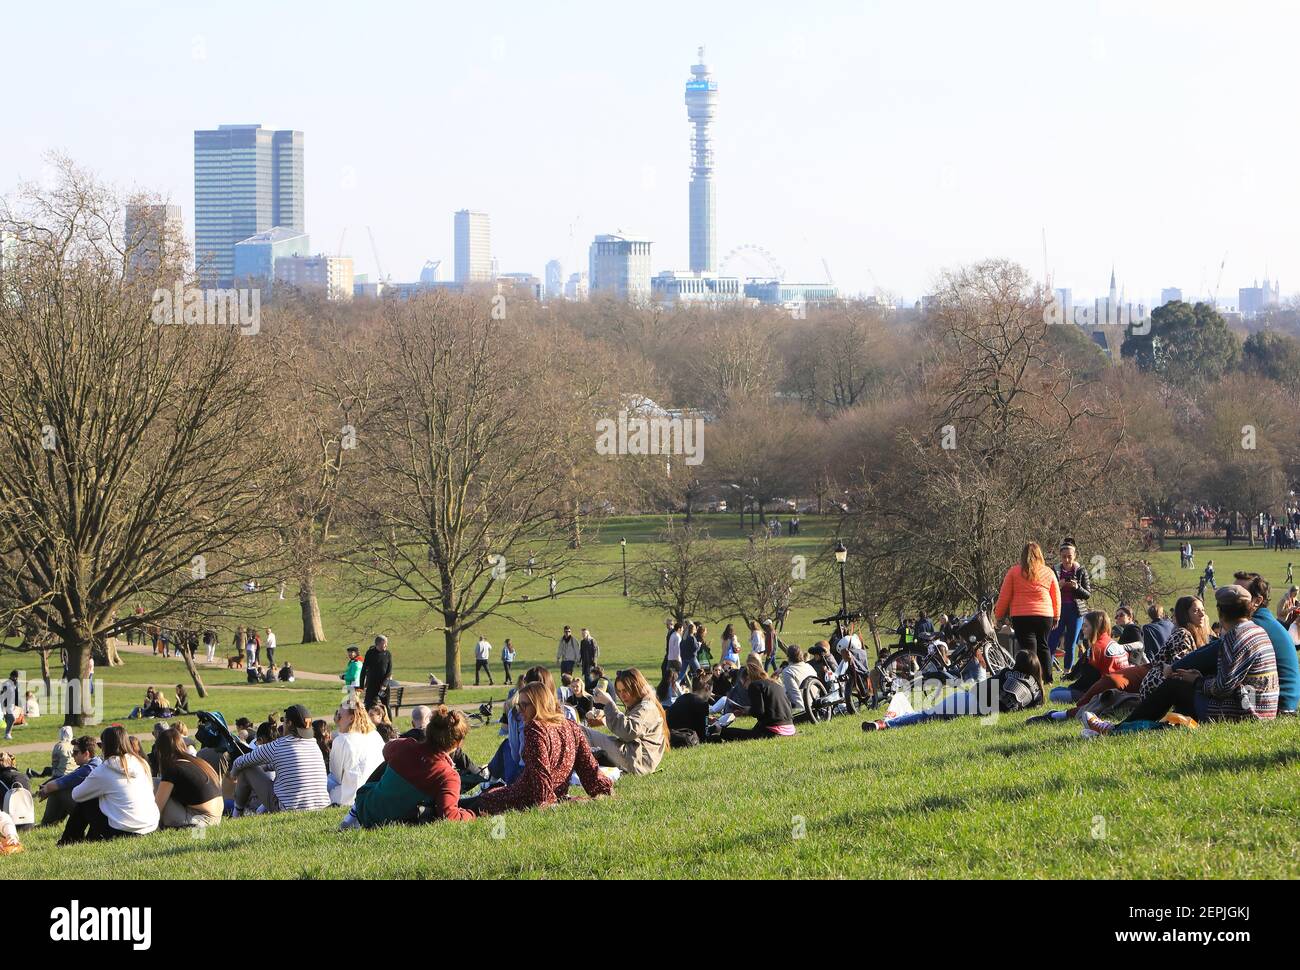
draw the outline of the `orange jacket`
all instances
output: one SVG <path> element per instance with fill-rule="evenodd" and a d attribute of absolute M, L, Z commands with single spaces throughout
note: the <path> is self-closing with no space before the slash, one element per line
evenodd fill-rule
<path fill-rule="evenodd" d="M 1045 567 L 1033 579 L 1027 579 L 1023 576 L 1020 564 L 1016 563 L 1005 574 L 995 609 L 995 620 L 1010 616 L 1042 616 L 1059 618 L 1061 610 L 1059 585 L 1053 572 Z"/>

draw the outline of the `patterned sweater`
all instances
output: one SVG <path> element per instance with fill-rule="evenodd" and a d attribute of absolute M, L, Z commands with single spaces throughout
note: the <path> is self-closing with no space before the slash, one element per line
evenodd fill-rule
<path fill-rule="evenodd" d="M 523 771 L 513 783 L 482 794 L 478 806 L 479 813 L 499 814 L 507 811 L 547 806 L 568 797 L 570 775 L 575 771 L 586 793 L 593 797 L 610 793 L 613 784 L 601 772 L 581 728 L 575 723 L 567 720 L 560 724 L 546 724 L 535 720 L 524 727 Z"/>
<path fill-rule="evenodd" d="M 1276 718 L 1278 705 L 1279 687 L 1276 660 L 1272 642 L 1264 629 L 1252 621 L 1246 620 L 1223 635 L 1219 651 L 1217 674 L 1202 681 L 1201 690 L 1209 700 L 1207 714 L 1211 719 L 1237 719 L 1254 718 L 1264 720 Z"/>

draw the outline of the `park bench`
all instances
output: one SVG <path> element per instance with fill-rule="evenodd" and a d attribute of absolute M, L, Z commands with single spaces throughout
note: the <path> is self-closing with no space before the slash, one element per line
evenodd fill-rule
<path fill-rule="evenodd" d="M 390 681 L 385 692 L 384 703 L 390 718 L 395 720 L 403 707 L 414 707 L 422 705 L 436 707 L 446 702 L 447 684 L 431 685 L 402 685 Z"/>

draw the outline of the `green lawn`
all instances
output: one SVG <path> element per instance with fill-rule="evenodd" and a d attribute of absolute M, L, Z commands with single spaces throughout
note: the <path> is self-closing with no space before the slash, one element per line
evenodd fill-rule
<path fill-rule="evenodd" d="M 505 817 L 504 830 L 492 821 L 346 834 L 334 832 L 340 812 L 234 820 L 198 839 L 186 833 L 160 833 L 138 843 L 54 849 L 55 832 L 36 831 L 25 838 L 28 852 L 5 861 L 14 878 L 121 878 L 157 874 L 228 877 L 576 876 L 889 876 L 1300 877 L 1300 841 L 1294 833 L 1300 723 L 1293 719 L 1267 726 L 1231 725 L 1084 741 L 1077 726 L 1025 727 L 1018 715 L 990 725 L 974 718 L 864 736 L 857 718 L 801 729 L 797 738 L 672 752 L 654 777 L 620 780 L 615 799 Z M 593 628 L 607 664 L 657 671 L 663 640 L 661 617 L 630 607 L 618 581 L 598 590 L 537 602 L 514 622 L 494 621 L 484 627 L 495 646 L 511 635 L 520 651 L 516 669 L 554 661 L 554 643 L 564 623 Z M 281 645 L 276 659 L 290 659 L 298 669 L 337 673 L 344 645 L 367 642 L 376 630 L 390 634 L 399 679 L 422 680 L 429 670 L 443 672 L 440 636 L 421 632 L 415 609 L 401 605 L 349 621 L 337 595 L 327 591 L 321 604 L 331 643 L 302 647 L 296 602 L 271 601 L 259 624 L 275 627 Z M 328 682 L 257 688 L 242 684 L 242 673 L 214 669 L 204 677 L 215 688 L 203 706 L 255 719 L 299 701 L 321 717 L 331 714 L 339 690 Z M 185 676 L 180 662 L 127 654 L 125 666 L 100 673 L 107 695 L 105 721 L 122 720 L 144 690 L 113 684 L 156 683 L 171 691 Z M 1279 588 L 1296 553 L 1216 548 L 1197 542 L 1197 567 L 1213 557 L 1221 583 L 1237 568 L 1259 569 Z M 617 573 L 620 536 L 627 535 L 630 561 L 644 553 L 661 519 L 608 525 L 588 546 L 593 568 Z M 1181 593 L 1194 591 L 1200 571 L 1178 570 L 1176 552 L 1160 554 L 1154 565 Z M 819 613 L 806 609 L 790 616 L 785 639 L 807 643 L 823 632 L 808 622 Z M 805 536 L 788 541 L 792 553 L 814 554 L 828 531 L 805 515 Z M 486 761 L 498 742 L 495 728 L 476 727 L 466 744 L 472 756 Z M 15 731 L 15 743 L 50 741 L 58 731 L 54 718 Z M 36 671 L 35 657 L 5 652 L 0 665 Z M 715 519 L 720 534 L 738 536 L 735 517 Z M 456 702 L 503 694 L 469 689 L 456 693 Z M 19 757 L 23 767 L 46 764 L 42 753 Z"/>

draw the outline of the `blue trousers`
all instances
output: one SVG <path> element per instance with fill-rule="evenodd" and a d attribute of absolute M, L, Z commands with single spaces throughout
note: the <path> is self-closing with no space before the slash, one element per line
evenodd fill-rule
<path fill-rule="evenodd" d="M 1081 634 L 1082 618 L 1077 601 L 1062 602 L 1062 613 L 1059 623 L 1050 633 L 1048 639 L 1049 654 L 1053 654 L 1059 643 L 1064 653 L 1063 670 L 1069 671 L 1074 663 L 1074 651 Z M 1050 671 L 1044 671 L 1044 677 L 1049 675 Z"/>

